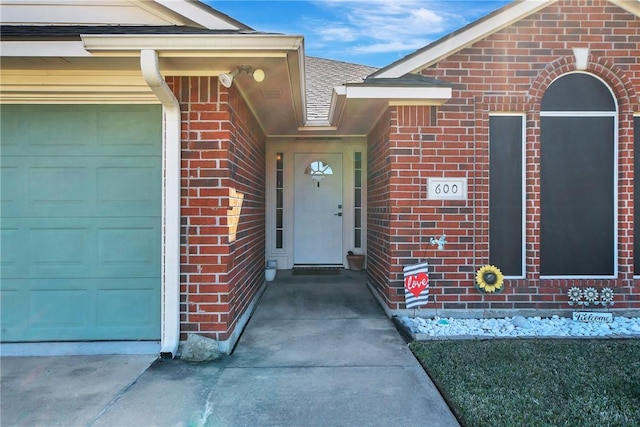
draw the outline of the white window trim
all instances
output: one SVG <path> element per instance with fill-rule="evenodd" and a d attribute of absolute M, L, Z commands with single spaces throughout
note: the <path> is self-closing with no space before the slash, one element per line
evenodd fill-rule
<path fill-rule="evenodd" d="M 505 276 L 505 279 L 522 279 L 526 278 L 526 233 L 527 229 L 526 214 L 526 201 L 527 197 L 526 188 L 526 119 L 526 113 L 493 112 L 488 117 L 496 116 L 497 117 L 521 117 L 522 141 L 521 160 L 522 172 L 521 176 L 522 212 L 521 224 L 522 228 L 521 245 L 522 243 L 521 275 L 517 276 Z M 491 236 L 489 236 L 489 246 L 491 243 Z M 489 134 L 489 145 L 491 140 Z"/>
<path fill-rule="evenodd" d="M 619 163 L 618 159 L 619 153 L 619 137 L 618 133 L 619 113 L 617 99 L 609 84 L 599 77 L 594 74 L 578 71 L 563 74 L 554 80 L 554 82 L 559 79 L 571 74 L 586 74 L 597 79 L 606 87 L 614 101 L 615 111 L 541 111 L 539 117 L 613 117 L 614 152 L 613 179 L 614 210 L 613 213 L 614 222 L 613 227 L 613 275 L 540 275 L 540 279 L 544 280 L 549 279 L 564 279 L 568 280 L 591 279 L 615 279 L 619 277 L 618 254 L 619 228 L 618 213 L 618 206 L 619 196 L 618 191 L 619 183 L 618 174 Z"/>

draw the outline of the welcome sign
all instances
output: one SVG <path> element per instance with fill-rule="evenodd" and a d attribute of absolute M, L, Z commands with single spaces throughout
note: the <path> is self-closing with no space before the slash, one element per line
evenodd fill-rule
<path fill-rule="evenodd" d="M 428 302 L 429 294 L 429 288 L 428 263 L 422 263 L 403 267 L 404 278 L 405 296 L 406 308 L 411 308 L 426 304 Z"/>
<path fill-rule="evenodd" d="M 573 320 L 575 321 L 587 323 L 613 323 L 613 314 L 609 312 L 573 312 Z"/>

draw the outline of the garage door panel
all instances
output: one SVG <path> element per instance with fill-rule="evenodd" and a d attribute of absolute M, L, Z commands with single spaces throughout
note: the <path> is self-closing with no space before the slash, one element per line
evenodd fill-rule
<path fill-rule="evenodd" d="M 96 135 L 96 110 L 92 109 L 81 110 L 72 106 L 67 107 L 62 106 L 53 110 L 49 108 L 37 108 L 30 112 L 31 116 L 27 125 L 26 140 L 29 145 L 34 146 L 65 146 L 67 149 L 95 145 Z M 73 122 L 73 127 L 68 124 Z"/>
<path fill-rule="evenodd" d="M 53 106 L 2 106 L 2 166 L 1 245 L 2 287 L 0 296 L 2 320 L 2 340 L 8 342 L 45 341 L 160 339 L 161 263 L 161 116 L 160 106 L 85 105 Z"/>
<path fill-rule="evenodd" d="M 27 282 L 24 280 L 21 281 L 17 280 L 10 281 L 6 279 L 3 279 L 2 288 L 0 291 L 0 301 L 2 304 L 2 309 L 0 312 L 0 319 L 3 339 L 8 328 L 17 328 L 20 324 L 24 316 L 28 311 L 27 299 L 25 295 L 27 293 L 19 291 L 22 288 L 26 288 L 26 286 L 21 286 L 21 282 Z"/>
<path fill-rule="evenodd" d="M 19 166 L 25 162 L 24 157 L 10 157 L 3 159 L 2 178 L 2 213 L 4 217 L 20 216 L 27 217 L 77 217 L 114 216 L 123 217 L 147 215 L 147 211 L 154 210 L 159 213 L 161 204 L 161 196 L 158 190 L 158 184 L 161 180 L 161 158 L 157 156 L 116 158 L 108 157 L 95 157 L 73 158 L 51 156 L 31 158 L 29 167 Z"/>
<path fill-rule="evenodd" d="M 87 311 L 90 306 L 90 295 L 87 289 L 82 288 L 80 289 L 32 289 L 29 293 L 29 306 L 30 322 L 33 328 L 52 328 L 83 327 L 87 327 Z"/>
<path fill-rule="evenodd" d="M 17 226 L 10 224 L 3 220 L 2 227 L 0 230 L 0 239 L 2 252 L 0 258 L 1 278 L 13 277 L 17 277 L 26 271 L 26 261 L 28 257 L 28 252 L 25 246 L 20 243 L 24 240 L 24 232 Z M 1 287 L 4 291 L 4 282 Z"/>
<path fill-rule="evenodd" d="M 115 149 L 119 151 L 125 149 L 127 154 L 135 154 L 141 150 L 147 152 L 152 141 L 160 137 L 159 129 L 150 119 L 148 109 L 137 106 L 130 106 L 126 108 L 110 107 L 106 106 L 98 117 L 98 138 L 97 143 L 105 150 Z M 112 123 L 118 123 L 118 126 L 114 128 Z"/>
<path fill-rule="evenodd" d="M 27 128 L 26 124 L 23 119 L 26 110 L 25 106 L 17 105 L 0 105 L 0 118 L 1 122 L 0 131 L 0 140 L 2 143 L 2 156 L 18 154 L 19 146 L 21 142 L 20 140 L 13 137 L 15 135 L 24 135 Z M 4 165 L 4 159 L 2 159 L 3 167 Z"/>
<path fill-rule="evenodd" d="M 20 168 L 14 165 L 8 165 L 6 159 L 0 156 L 0 161 L 3 165 L 0 169 L 0 201 L 3 214 L 6 212 L 15 215 L 19 212 L 21 201 L 21 197 L 20 195 L 25 193 L 24 184 L 21 179 L 21 173 Z"/>
<path fill-rule="evenodd" d="M 68 278 L 117 277 L 157 277 L 160 271 L 161 241 L 160 217 L 152 222 L 145 218 L 30 218 L 3 220 L 3 227 L 0 231 L 2 237 L 3 253 L 1 260 L 3 278 L 38 278 L 63 276 Z"/>
<path fill-rule="evenodd" d="M 104 289 L 98 291 L 98 305 L 97 321 L 99 326 L 103 328 L 120 328 L 128 326 L 149 326 L 154 323 L 158 314 L 159 307 L 154 297 L 156 290 L 152 288 L 130 289 Z"/>
<path fill-rule="evenodd" d="M 101 227 L 97 230 L 97 239 L 98 245 L 96 273 L 102 277 L 151 277 L 158 276 L 160 272 L 160 229 L 159 224 L 155 227 L 150 227 L 138 219 L 131 219 L 127 221 L 116 221 L 112 219 L 109 224 Z"/>
<path fill-rule="evenodd" d="M 51 227 L 46 228 L 40 227 L 29 229 L 30 272 L 32 277 L 63 277 L 86 276 L 90 274 L 91 266 L 90 231 L 87 227 L 74 226 L 74 227 L 55 228 Z"/>
<path fill-rule="evenodd" d="M 30 158 L 30 166 L 24 170 L 27 174 L 26 179 L 28 186 L 25 197 L 26 205 L 23 210 L 23 215 L 29 217 L 52 217 L 59 216 L 68 217 L 91 216 L 91 190 L 93 178 L 88 162 L 83 160 L 54 157 Z"/>
<path fill-rule="evenodd" d="M 3 218 L 3 227 L 1 236 L 3 252 L 2 261 L 3 270 L 2 275 L 3 279 L 10 278 L 77 277 L 88 277 L 92 275 L 94 252 L 92 241 L 95 228 L 90 219 L 84 218 L 71 219 L 67 218 Z"/>
<path fill-rule="evenodd" d="M 2 218 L 23 217 L 79 216 L 90 214 L 91 188 L 95 181 L 89 163 L 85 160 L 53 156 L 43 157 L 25 156 L 7 156 L 3 154 L 2 163 Z"/>
<path fill-rule="evenodd" d="M 89 329 L 90 323 L 87 314 L 90 307 L 90 292 L 79 282 L 63 279 L 52 280 L 32 279 L 3 279 L 2 341 L 6 342 L 27 341 L 36 341 L 42 339 L 43 334 L 51 341 L 61 340 L 63 336 L 76 333 Z M 9 294 L 9 299 L 4 299 L 4 293 Z M 18 308 L 5 309 L 14 305 Z M 9 290 L 5 291 L 5 285 Z"/>
<path fill-rule="evenodd" d="M 97 202 L 95 209 L 99 210 L 103 215 L 116 216 L 139 216 L 141 212 L 153 209 L 160 213 L 161 201 L 160 194 L 153 190 L 161 179 L 160 158 L 139 158 L 135 157 L 124 159 L 106 159 L 97 170 L 96 197 Z"/>
<path fill-rule="evenodd" d="M 70 209 L 76 211 L 86 209 L 90 193 L 89 189 L 91 184 L 91 171 L 86 165 L 70 166 L 45 166 L 33 167 L 29 169 L 29 199 L 30 207 L 34 209 L 58 209 L 63 208 L 68 215 Z M 48 159 L 47 163 L 55 164 L 61 161 L 60 159 Z"/>
<path fill-rule="evenodd" d="M 158 281 L 154 278 L 122 278 L 117 280 L 109 279 L 33 279 L 29 280 L 17 279 L 4 280 L 1 296 L 3 305 L 2 316 L 2 341 L 7 342 L 34 341 L 42 340 L 51 341 L 84 340 L 127 339 L 158 339 L 160 332 L 159 320 L 160 312 L 160 298 L 158 298 Z"/>
<path fill-rule="evenodd" d="M 2 140 L 3 155 L 23 155 L 26 149 L 33 156 L 61 156 L 72 157 L 121 155 L 148 155 L 158 147 L 155 141 L 161 141 L 162 131 L 159 121 L 161 115 L 159 106 L 137 105 L 9 105 L 2 107 L 2 126 L 0 133 Z"/>

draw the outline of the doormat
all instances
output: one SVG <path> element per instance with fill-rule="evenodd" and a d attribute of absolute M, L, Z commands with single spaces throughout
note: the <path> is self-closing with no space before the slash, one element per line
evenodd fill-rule
<path fill-rule="evenodd" d="M 341 268 L 337 267 L 294 267 L 292 273 L 295 275 L 339 275 Z"/>

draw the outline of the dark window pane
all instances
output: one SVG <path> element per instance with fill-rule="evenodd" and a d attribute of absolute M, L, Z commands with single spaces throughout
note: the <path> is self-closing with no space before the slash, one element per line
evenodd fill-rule
<path fill-rule="evenodd" d="M 614 275 L 614 237 L 614 119 L 610 117 L 541 117 L 541 241 L 540 254 L 542 275 Z"/>
<path fill-rule="evenodd" d="M 283 169 L 283 154 L 282 152 L 278 152 L 277 154 L 276 152 L 276 169 L 280 169 L 279 170 Z"/>
<path fill-rule="evenodd" d="M 361 192 L 363 191 L 360 189 L 356 189 L 355 192 L 355 205 L 356 207 L 360 207 L 362 206 L 361 202 L 362 202 Z"/>
<path fill-rule="evenodd" d="M 360 248 L 361 246 L 361 231 L 360 229 L 356 229 L 355 231 L 354 240 L 355 240 L 354 245 L 356 248 Z"/>
<path fill-rule="evenodd" d="M 362 167 L 362 159 L 361 152 L 358 152 L 354 153 L 354 165 L 355 169 L 361 169 Z"/>
<path fill-rule="evenodd" d="M 547 90 L 543 98 L 541 106 L 542 111 L 615 111 L 616 107 L 611 93 L 605 85 L 597 78 L 588 74 L 580 73 L 572 73 L 564 76 L 553 82 Z"/>
<path fill-rule="evenodd" d="M 354 174 L 355 182 L 355 187 L 360 187 L 362 186 L 361 179 L 361 175 L 362 175 L 360 170 L 356 170 Z"/>
<path fill-rule="evenodd" d="M 522 148 L 523 144 L 522 125 L 523 116 L 491 116 L 490 121 L 490 222 L 489 226 L 490 244 L 490 262 L 500 268 L 506 276 L 522 276 L 522 246 L 522 207 L 523 203 L 522 186 Z"/>
<path fill-rule="evenodd" d="M 276 228 L 280 229 L 283 228 L 283 209 L 277 209 L 276 212 Z"/>
<path fill-rule="evenodd" d="M 276 248 L 281 249 L 283 246 L 283 231 L 281 230 L 277 230 L 276 233 Z"/>
<path fill-rule="evenodd" d="M 283 190 L 276 190 L 276 208 L 282 208 L 283 206 Z"/>
<path fill-rule="evenodd" d="M 355 227 L 360 228 L 361 228 L 361 210 L 360 208 L 356 208 L 355 211 Z"/>
<path fill-rule="evenodd" d="M 284 171 L 280 170 L 276 172 L 276 188 L 283 188 L 283 172 Z"/>

